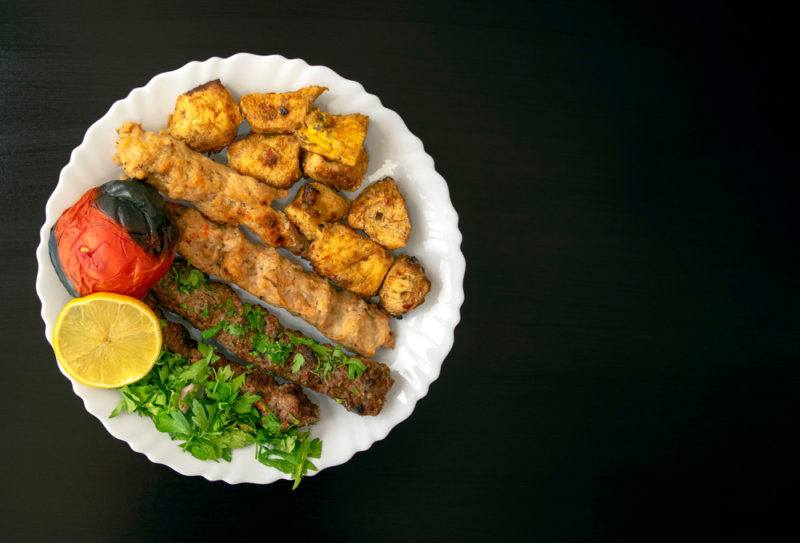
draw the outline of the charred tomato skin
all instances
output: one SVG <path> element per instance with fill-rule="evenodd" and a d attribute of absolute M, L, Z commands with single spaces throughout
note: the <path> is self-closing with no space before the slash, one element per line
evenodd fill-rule
<path fill-rule="evenodd" d="M 130 180 L 122 181 L 114 180 L 86 192 L 79 201 L 63 213 L 51 230 L 49 242 L 49 255 L 59 278 L 72 296 L 83 296 L 96 292 L 113 292 L 141 298 L 167 271 L 173 262 L 178 229 L 161 196 L 154 188 L 139 181 Z"/>

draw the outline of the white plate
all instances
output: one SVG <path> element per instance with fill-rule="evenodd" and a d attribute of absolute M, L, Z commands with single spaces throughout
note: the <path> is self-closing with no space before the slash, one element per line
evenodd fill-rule
<path fill-rule="evenodd" d="M 178 95 L 209 80 L 220 78 L 236 99 L 249 92 L 286 91 L 313 84 L 329 87 L 317 102 L 325 109 L 335 113 L 360 112 L 370 117 L 367 145 L 370 155 L 369 181 L 392 174 L 407 200 L 412 223 L 412 235 L 405 252 L 419 257 L 433 285 L 425 303 L 403 319 L 391 323 L 397 339 L 394 350 L 382 349 L 374 358 L 390 366 L 396 382 L 379 417 L 363 417 L 347 412 L 331 400 L 312 392 L 308 395 L 320 406 L 320 420 L 311 433 L 323 440 L 323 456 L 315 462 L 319 470 L 342 463 L 386 436 L 392 428 L 411 414 L 417 401 L 425 396 L 431 383 L 438 377 L 444 359 L 450 349 L 463 298 L 464 258 L 460 250 L 461 234 L 445 181 L 435 170 L 432 158 L 425 153 L 421 140 L 412 134 L 397 113 L 382 106 L 379 98 L 366 92 L 361 84 L 343 78 L 325 66 L 309 66 L 304 60 L 241 53 L 225 59 L 215 57 L 203 62 L 192 62 L 175 71 L 159 74 L 144 87 L 135 89 L 124 99 L 114 103 L 108 112 L 88 129 L 82 143 L 73 151 L 46 206 L 46 217 L 37 251 L 38 271 L 36 286 L 49 341 L 59 309 L 71 298 L 58 280 L 48 256 L 47 245 L 50 228 L 60 215 L 88 189 L 120 176 L 122 172 L 112 161 L 117 128 L 126 120 L 138 121 L 148 130 L 162 129 Z M 149 419 L 131 415 L 107 418 L 119 399 L 119 392 L 95 389 L 73 382 L 73 390 L 84 402 L 86 410 L 99 419 L 112 435 L 127 442 L 133 450 L 145 454 L 151 461 L 167 465 L 180 473 L 233 483 L 248 482 L 266 484 L 287 476 L 256 461 L 252 447 L 235 451 L 232 462 L 203 462 L 181 451 L 167 435 L 156 431 Z M 285 324 L 321 338 L 313 328 L 288 313 L 272 309 Z"/>

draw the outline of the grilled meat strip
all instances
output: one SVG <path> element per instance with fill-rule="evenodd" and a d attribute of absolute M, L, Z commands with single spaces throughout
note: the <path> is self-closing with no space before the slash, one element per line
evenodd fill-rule
<path fill-rule="evenodd" d="M 222 283 L 210 282 L 189 291 L 178 284 L 176 277 L 185 276 L 192 268 L 184 263 L 176 263 L 168 274 L 151 290 L 161 306 L 182 316 L 200 330 L 220 329 L 214 338 L 224 347 L 242 359 L 276 375 L 331 397 L 347 409 L 362 415 L 378 415 L 385 402 L 385 396 L 394 382 L 387 366 L 366 358 L 357 359 L 365 368 L 362 374 L 351 379 L 346 365 L 339 365 L 320 372 L 320 356 L 308 345 L 298 344 L 297 340 L 308 340 L 301 332 L 283 328 L 277 318 L 259 306 L 254 306 L 263 315 L 263 336 L 290 350 L 279 364 L 273 361 L 267 354 L 261 354 L 254 349 L 259 333 L 253 329 L 247 318 L 245 305 L 232 288 Z M 303 364 L 294 372 L 292 367 L 298 359 L 299 353 Z M 332 346 L 324 346 L 332 351 Z"/>
<path fill-rule="evenodd" d="M 297 265 L 274 249 L 251 243 L 239 229 L 216 224 L 194 209 L 172 206 L 171 210 L 179 228 L 178 251 L 202 271 L 236 284 L 269 304 L 284 308 L 314 326 L 330 339 L 362 355 L 371 356 L 382 346 L 392 347 L 394 343 L 389 324 L 390 320 L 385 312 L 348 291 L 338 291 L 327 281 Z"/>
<path fill-rule="evenodd" d="M 319 419 L 319 407 L 309 400 L 300 386 L 293 384 L 278 384 L 263 368 L 255 367 L 246 375 L 243 390 L 250 393 L 259 395 L 262 399 L 255 403 L 255 407 L 263 414 L 273 413 L 281 423 L 282 430 L 292 425 L 301 427 L 316 423 Z M 166 350 L 176 353 L 193 362 L 204 358 L 184 327 L 177 323 L 167 321 L 162 330 L 163 344 Z M 221 357 L 212 365 L 218 369 L 228 365 L 236 375 L 245 371 L 244 367 Z M 160 317 L 161 313 L 152 294 L 148 294 L 143 301 Z"/>
<path fill-rule="evenodd" d="M 274 247 L 284 247 L 301 256 L 307 248 L 308 240 L 300 234 L 283 213 L 270 207 L 272 200 L 286 196 L 286 191 L 275 189 L 251 177 L 239 174 L 230 168 L 192 150 L 182 142 L 170 136 L 166 131 L 158 132 L 145 131 L 139 123 L 126 122 L 119 128 L 114 161 L 122 166 L 126 176 L 144 180 L 171 198 L 191 202 L 205 215 L 217 222 L 233 225 L 243 224 L 259 235 L 263 242 Z"/>

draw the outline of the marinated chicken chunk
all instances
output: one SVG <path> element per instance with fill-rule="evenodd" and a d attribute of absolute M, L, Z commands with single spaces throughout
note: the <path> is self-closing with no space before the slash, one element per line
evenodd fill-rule
<path fill-rule="evenodd" d="M 342 224 L 330 224 L 323 228 L 318 238 L 311 244 L 308 255 L 309 260 L 317 273 L 332 280 L 336 284 L 361 296 L 368 297 L 376 293 L 392 263 L 392 256 L 381 246 Z"/>
<path fill-rule="evenodd" d="M 352 228 L 362 230 L 372 239 L 388 249 L 397 249 L 405 246 L 410 235 L 411 226 L 405 201 L 394 180 L 387 177 L 365 188 L 361 193 L 352 203 L 348 216 L 348 223 Z"/>
<path fill-rule="evenodd" d="M 423 268 L 416 259 L 402 254 L 394 262 L 384 280 L 379 292 L 380 306 L 392 315 L 397 316 L 403 315 L 421 304 L 430 290 L 431 284 L 426 276 Z"/>
<path fill-rule="evenodd" d="M 311 240 L 315 240 L 319 236 L 324 225 L 331 222 L 337 221 L 346 215 L 349 207 L 349 201 L 332 189 L 320 183 L 312 182 L 303 186 L 298 192 L 294 200 L 284 208 L 284 212 L 289 219 L 305 237 Z"/>
<path fill-rule="evenodd" d="M 319 154 L 307 151 L 303 152 L 302 164 L 305 175 L 312 179 L 326 184 L 339 190 L 348 191 L 353 191 L 359 188 L 368 167 L 368 154 L 366 149 L 362 149 L 355 166 L 348 166 L 339 162 L 329 160 Z"/>
<path fill-rule="evenodd" d="M 312 104 L 327 88 L 319 86 L 308 86 L 295 91 L 282 93 L 259 93 L 245 94 L 240 101 L 241 110 L 251 127 L 252 132 L 263 134 L 290 134 L 303 126 L 305 118 L 311 109 Z"/>
<path fill-rule="evenodd" d="M 304 124 L 296 133 L 301 145 L 305 150 L 319 154 L 328 159 L 353 167 L 357 164 L 366 139 L 369 117 L 361 114 L 335 115 L 316 109 L 306 116 Z"/>
<path fill-rule="evenodd" d="M 173 112 L 168 116 L 168 130 L 171 135 L 187 144 L 191 148 L 199 152 L 218 151 L 225 147 L 235 138 L 238 126 L 243 119 L 238 105 L 218 79 L 206 83 L 178 96 Z"/>
<path fill-rule="evenodd" d="M 294 136 L 284 135 L 272 135 L 251 134 L 243 138 L 235 141 L 228 147 L 228 165 L 240 173 L 260 180 L 269 185 L 279 188 L 290 188 L 302 175 L 300 168 L 300 144 Z"/>

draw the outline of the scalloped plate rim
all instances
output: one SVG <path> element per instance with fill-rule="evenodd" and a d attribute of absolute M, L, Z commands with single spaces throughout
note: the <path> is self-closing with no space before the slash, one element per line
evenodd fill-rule
<path fill-rule="evenodd" d="M 371 436 L 371 440 L 362 446 L 355 444 L 345 458 L 325 465 L 317 471 L 307 474 L 312 476 L 328 468 L 348 462 L 355 454 L 365 451 L 376 442 L 385 439 L 393 428 L 411 416 L 418 402 L 428 394 L 431 385 L 441 375 L 441 368 L 454 342 L 454 331 L 460 320 L 460 308 L 464 301 L 463 282 L 466 264 L 461 247 L 463 238 L 458 227 L 459 218 L 450 200 L 449 189 L 445 180 L 436 170 L 433 158 L 426 153 L 421 139 L 412 133 L 398 113 L 384 106 L 379 97 L 367 92 L 361 83 L 344 78 L 327 66 L 310 65 L 303 59 L 289 59 L 281 55 L 256 55 L 249 53 L 238 53 L 225 58 L 212 57 L 204 61 L 191 61 L 178 68 L 155 75 L 144 86 L 133 88 L 125 97 L 114 101 L 107 111 L 87 129 L 80 144 L 71 151 L 69 162 L 60 170 L 58 181 L 45 206 L 45 220 L 40 230 L 40 242 L 36 251 L 37 262 L 36 291 L 42 305 L 40 315 L 45 324 L 46 330 L 52 326 L 45 315 L 46 301 L 44 280 L 41 267 L 50 265 L 47 247 L 54 198 L 65 189 L 65 175 L 76 166 L 78 154 L 87 151 L 88 143 L 92 135 L 104 121 L 130 100 L 135 93 L 142 92 L 153 86 L 162 78 L 177 75 L 182 72 L 214 62 L 225 63 L 246 57 L 251 61 L 259 62 L 274 59 L 284 62 L 301 62 L 304 69 L 320 68 L 331 72 L 346 83 L 357 85 L 358 90 L 369 98 L 377 101 L 377 108 L 384 110 L 402 127 L 402 137 L 409 137 L 422 159 L 427 160 L 431 177 L 436 179 L 448 202 L 453 216 L 451 223 L 454 232 L 455 251 L 451 260 L 456 266 L 451 272 L 453 281 L 450 286 L 454 289 L 450 305 L 455 311 L 448 332 L 440 346 L 444 348 L 441 362 L 433 365 L 424 385 L 410 402 L 410 409 L 383 425 L 380 430 Z M 290 476 L 274 471 L 278 476 L 269 481 L 253 481 L 229 476 L 216 476 L 210 472 L 212 467 L 220 463 L 210 463 L 209 469 L 201 473 L 191 472 L 184 466 L 169 459 L 155 458 L 152 450 L 141 446 L 140 442 L 126 438 L 110 423 L 110 419 L 98 415 L 89 410 L 88 399 L 78 389 L 78 385 L 56 364 L 60 371 L 72 384 L 73 391 L 82 401 L 87 412 L 97 419 L 112 436 L 126 443 L 134 451 L 143 455 L 153 463 L 164 465 L 185 476 L 200 476 L 210 481 L 223 481 L 229 484 L 249 483 L 254 484 L 270 484 L 276 480 L 286 479 Z M 44 336 L 51 342 L 48 332 Z"/>

